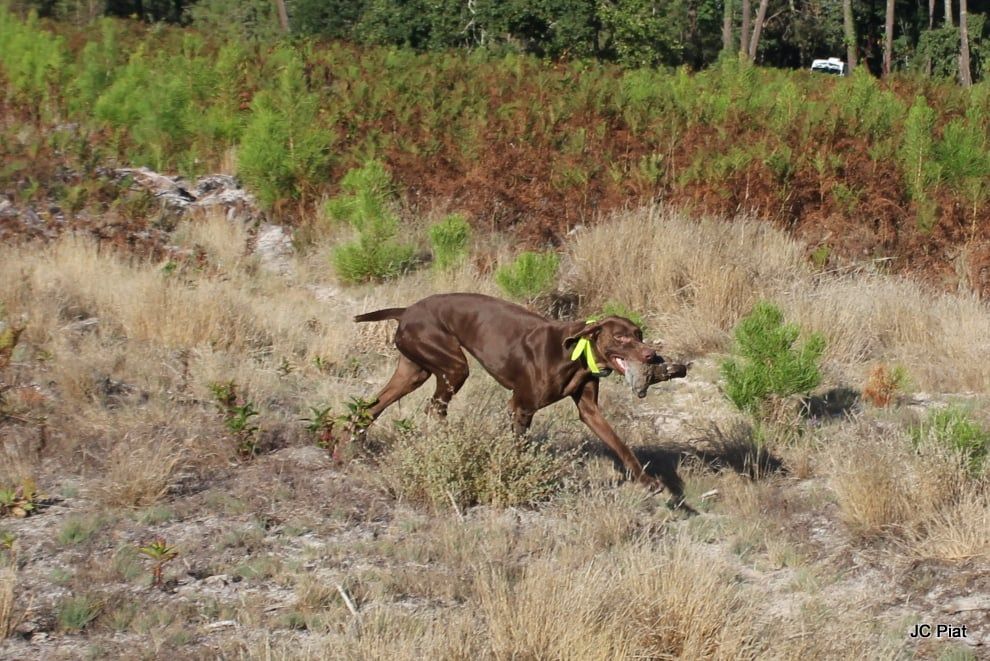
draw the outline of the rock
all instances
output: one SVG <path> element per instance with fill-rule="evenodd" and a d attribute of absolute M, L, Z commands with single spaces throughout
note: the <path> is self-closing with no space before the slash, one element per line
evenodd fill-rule
<path fill-rule="evenodd" d="M 223 587 L 233 582 L 230 576 L 225 574 L 217 574 L 203 579 L 204 584 L 211 587 Z"/>
<path fill-rule="evenodd" d="M 309 468 L 325 468 L 333 465 L 328 455 L 327 451 L 318 447 L 311 445 L 306 446 L 296 446 L 283 448 L 271 454 L 272 458 L 279 461 L 295 463 L 301 466 Z"/>
<path fill-rule="evenodd" d="M 286 230 L 282 226 L 266 224 L 262 226 L 257 235 L 255 242 L 254 253 L 259 257 L 261 265 L 266 270 L 283 275 L 290 275 L 293 269 L 291 260 L 294 250 L 291 238 Z"/>
<path fill-rule="evenodd" d="M 121 168 L 114 171 L 119 178 L 129 177 L 134 181 L 135 185 L 148 191 L 163 202 L 165 209 L 180 217 L 195 211 L 206 212 L 222 212 L 228 220 L 250 224 L 261 220 L 264 215 L 253 196 L 241 187 L 234 176 L 217 174 L 203 176 L 192 185 L 187 184 L 181 177 L 171 177 L 143 168 Z"/>

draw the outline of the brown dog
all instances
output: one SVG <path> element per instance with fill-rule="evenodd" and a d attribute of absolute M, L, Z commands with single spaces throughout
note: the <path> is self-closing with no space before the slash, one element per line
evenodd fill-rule
<path fill-rule="evenodd" d="M 599 379 L 614 370 L 620 372 L 639 397 L 644 397 L 650 384 L 686 375 L 686 366 L 666 363 L 652 347 L 644 343 L 641 328 L 626 318 L 611 316 L 593 323 L 552 321 L 515 304 L 479 294 L 457 293 L 430 296 L 406 308 L 390 308 L 355 316 L 356 323 L 392 319 L 399 320 L 394 342 L 401 355 L 395 373 L 368 409 L 373 421 L 389 406 L 422 385 L 433 374 L 437 385 L 429 407 L 434 413 L 445 417 L 448 404 L 470 374 L 465 349 L 504 387 L 513 392 L 509 403 L 515 432 L 521 435 L 528 429 L 536 411 L 569 396 L 576 402 L 581 420 L 613 450 L 634 478 L 658 490 L 665 485 L 646 473 L 638 460 L 605 420 L 598 405 Z M 667 484 L 676 497 L 680 497 L 680 484 Z"/>

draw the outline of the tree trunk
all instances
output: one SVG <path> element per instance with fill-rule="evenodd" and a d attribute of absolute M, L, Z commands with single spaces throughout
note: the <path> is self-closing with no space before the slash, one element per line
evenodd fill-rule
<path fill-rule="evenodd" d="M 740 36 L 740 52 L 747 56 L 749 51 L 750 28 L 751 16 L 751 7 L 750 0 L 742 0 L 741 8 L 742 10 L 742 18 Z"/>
<path fill-rule="evenodd" d="M 945 27 L 954 27 L 952 16 L 952 0 L 944 0 L 945 12 Z"/>
<path fill-rule="evenodd" d="M 887 0 L 886 7 L 885 30 L 883 55 L 882 70 L 882 74 L 885 78 L 889 76 L 892 68 L 892 50 L 894 22 L 894 10 L 895 0 Z"/>
<path fill-rule="evenodd" d="M 731 53 L 734 47 L 733 30 L 733 7 L 735 0 L 724 0 L 722 33 L 723 49 L 724 52 Z"/>
<path fill-rule="evenodd" d="M 755 61 L 761 32 L 768 8 L 769 0 L 760 0 L 756 20 L 753 29 L 753 34 L 749 44 L 749 56 L 750 60 Z"/>
<path fill-rule="evenodd" d="M 285 0 L 274 0 L 276 5 L 279 22 L 283 33 L 289 33 L 289 20 L 285 3 Z"/>
<path fill-rule="evenodd" d="M 970 53 L 968 41 L 968 15 L 967 0 L 959 0 L 960 14 L 959 12 L 960 46 L 960 82 L 965 87 L 970 87 L 972 83 L 970 59 Z"/>
<path fill-rule="evenodd" d="M 847 52 L 847 71 L 850 71 L 857 66 L 857 45 L 854 20 L 852 8 L 852 0 L 843 0 L 843 20 L 844 34 Z"/>

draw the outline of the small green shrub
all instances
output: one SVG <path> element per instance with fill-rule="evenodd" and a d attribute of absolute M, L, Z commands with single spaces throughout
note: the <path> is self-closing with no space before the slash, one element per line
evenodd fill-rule
<path fill-rule="evenodd" d="M 290 49 L 280 49 L 272 55 L 273 62 L 281 64 L 274 89 L 261 90 L 252 100 L 250 117 L 245 127 L 238 152 L 238 173 L 258 196 L 260 203 L 271 209 L 281 200 L 306 198 L 325 177 L 334 135 L 319 124 L 321 101 L 318 95 L 308 91 L 303 64 L 298 53 Z"/>
<path fill-rule="evenodd" d="M 384 461 L 382 473 L 389 488 L 399 497 L 430 505 L 438 509 L 449 508 L 452 504 L 459 508 L 482 504 L 504 507 L 529 504 L 544 501 L 562 488 L 571 463 L 571 456 L 551 453 L 546 447 L 533 441 L 516 437 L 507 429 L 495 429 L 496 421 L 481 420 L 464 424 L 445 426 L 426 434 L 402 433 Z"/>
<path fill-rule="evenodd" d="M 923 96 L 918 95 L 908 113 L 904 126 L 904 135 L 898 154 L 903 171 L 908 195 L 917 204 L 917 222 L 922 231 L 930 231 L 935 224 L 935 205 L 931 194 L 941 179 L 941 166 L 935 158 L 933 134 L 936 115 Z"/>
<path fill-rule="evenodd" d="M 113 81 L 116 70 L 121 64 L 122 56 L 127 51 L 120 46 L 117 25 L 114 21 L 105 18 L 98 21 L 102 38 L 86 43 L 76 62 L 76 72 L 69 83 L 69 97 L 67 101 L 70 109 L 76 112 L 91 112 L 96 100 Z"/>
<path fill-rule="evenodd" d="M 395 188 L 390 174 L 382 162 L 373 159 L 366 162 L 362 167 L 349 170 L 340 181 L 341 194 L 329 200 L 325 207 L 326 214 L 336 220 L 346 222 L 360 232 L 366 229 L 369 223 L 385 218 L 395 220 L 389 206 L 395 195 Z"/>
<path fill-rule="evenodd" d="M 821 382 L 821 374 L 818 363 L 825 347 L 825 338 L 819 334 L 813 334 L 801 345 L 796 345 L 800 330 L 796 325 L 783 323 L 783 314 L 774 304 L 760 300 L 749 315 L 740 320 L 734 332 L 735 340 L 734 357 L 723 362 L 721 368 L 726 394 L 735 406 L 742 411 L 759 416 L 771 396 L 783 397 L 809 391 Z"/>
<path fill-rule="evenodd" d="M 912 437 L 916 446 L 929 442 L 941 447 L 946 447 L 962 454 L 971 472 L 975 475 L 981 471 L 990 452 L 990 433 L 971 417 L 971 412 L 968 407 L 958 404 L 953 404 L 944 408 L 931 409 L 922 423 L 912 429 Z"/>
<path fill-rule="evenodd" d="M 5 488 L 0 488 L 0 516 L 11 516 L 17 518 L 24 518 L 36 511 L 40 498 L 33 480 L 25 479 L 20 486 Z"/>
<path fill-rule="evenodd" d="M 390 208 L 394 191 L 390 175 L 384 165 L 379 161 L 371 160 L 362 167 L 349 171 L 341 181 L 342 193 L 328 201 L 325 211 L 331 218 L 346 222 L 359 234 L 355 240 L 335 248 L 331 255 L 335 271 L 343 281 L 353 283 L 387 279 L 397 276 L 409 269 L 413 263 L 414 247 L 396 240 L 400 227 L 398 219 Z"/>
<path fill-rule="evenodd" d="M 441 270 L 447 270 L 461 262 L 467 255 L 471 233 L 469 224 L 466 218 L 459 214 L 452 214 L 443 220 L 431 226 L 428 231 L 434 257 L 434 265 Z"/>
<path fill-rule="evenodd" d="M 531 299 L 548 292 L 553 286 L 559 264 L 559 255 L 553 252 L 539 253 L 526 251 L 522 253 L 512 262 L 497 269 L 495 273 L 495 279 L 500 288 L 510 297 L 521 300 Z"/>
<path fill-rule="evenodd" d="M 414 260 L 414 248 L 385 238 L 380 238 L 373 235 L 362 235 L 355 241 L 335 248 L 331 254 L 335 271 L 342 280 L 349 283 L 386 280 L 399 276 L 410 268 Z"/>
<path fill-rule="evenodd" d="M 57 99 L 67 69 L 65 65 L 70 58 L 63 39 L 41 28 L 37 14 L 32 11 L 24 23 L 4 7 L 0 7 L 0 65 L 3 71 L 3 77 L 11 99 L 30 103 L 42 117 L 47 107 Z"/>
<path fill-rule="evenodd" d="M 986 146 L 986 130 L 971 122 L 958 119 L 952 121 L 944 128 L 942 140 L 935 146 L 934 153 L 945 182 L 963 195 L 974 209 L 983 205 L 990 192 L 990 153 Z"/>

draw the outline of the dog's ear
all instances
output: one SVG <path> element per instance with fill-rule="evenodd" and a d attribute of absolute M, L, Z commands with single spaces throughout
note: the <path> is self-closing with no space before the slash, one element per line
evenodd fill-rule
<path fill-rule="evenodd" d="M 572 349 L 579 339 L 584 338 L 591 340 L 595 340 L 604 326 L 604 322 L 596 322 L 598 323 L 589 324 L 582 328 L 572 335 L 565 337 L 564 342 L 564 348 L 568 350 Z"/>

